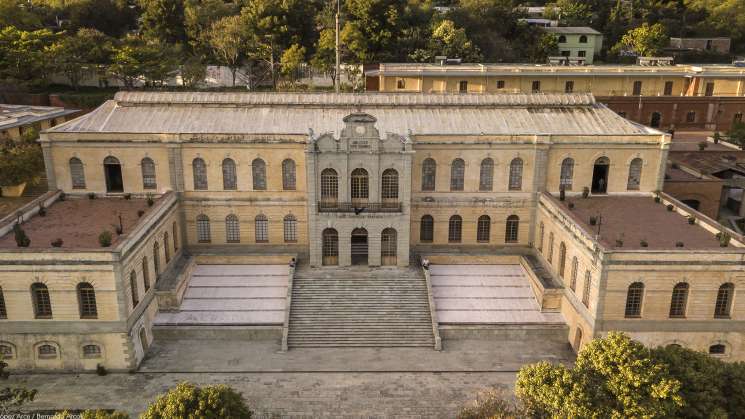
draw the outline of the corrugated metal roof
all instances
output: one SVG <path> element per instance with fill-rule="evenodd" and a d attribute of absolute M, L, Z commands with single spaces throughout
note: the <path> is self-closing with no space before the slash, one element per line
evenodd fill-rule
<path fill-rule="evenodd" d="M 546 27 L 542 29 L 548 32 L 566 34 L 583 34 L 602 35 L 600 32 L 590 27 Z"/>
<path fill-rule="evenodd" d="M 167 133 L 264 134 L 306 134 L 310 128 L 317 132 L 341 132 L 344 117 L 353 112 L 366 112 L 377 118 L 376 127 L 383 133 L 406 133 L 410 130 L 415 135 L 457 135 L 480 134 L 503 135 L 537 134 L 574 135 L 619 135 L 654 134 L 658 132 L 626 120 L 598 103 L 591 94 L 535 94 L 453 95 L 409 94 L 306 94 L 284 93 L 201 93 L 124 92 L 87 115 L 52 129 L 47 132 Z"/>
<path fill-rule="evenodd" d="M 29 125 L 37 122 L 68 115 L 79 111 L 78 110 L 59 107 L 38 106 L 7 104 L 0 104 L 0 129 L 5 130 L 15 127 Z"/>

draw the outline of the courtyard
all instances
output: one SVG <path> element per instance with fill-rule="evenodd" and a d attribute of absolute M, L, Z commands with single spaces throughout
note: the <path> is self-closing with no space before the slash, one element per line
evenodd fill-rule
<path fill-rule="evenodd" d="M 522 340 L 472 340 L 446 341 L 441 352 L 423 348 L 303 348 L 281 353 L 279 343 L 232 340 L 168 340 L 155 343 L 137 373 L 100 375 L 89 374 L 27 374 L 11 376 L 9 385 L 23 385 L 39 390 L 38 398 L 26 409 L 41 410 L 97 408 L 123 410 L 133 415 L 141 412 L 155 397 L 182 380 L 202 385 L 224 383 L 241 392 L 258 417 L 434 417 L 451 418 L 482 389 L 489 387 L 511 388 L 514 384 L 516 372 L 522 364 L 543 360 L 568 363 L 574 358 L 568 343 L 547 341 L 539 336 Z"/>

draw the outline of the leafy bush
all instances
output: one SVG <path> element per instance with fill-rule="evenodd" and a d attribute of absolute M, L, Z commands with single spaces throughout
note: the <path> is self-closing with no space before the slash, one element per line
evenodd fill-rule
<path fill-rule="evenodd" d="M 524 417 L 522 410 L 517 403 L 511 401 L 509 396 L 497 389 L 488 389 L 478 394 L 476 399 L 465 406 L 463 408 L 458 415 L 458 419 L 510 419 Z"/>
<path fill-rule="evenodd" d="M 201 388 L 187 382 L 182 382 L 160 397 L 141 415 L 140 419 L 185 419 L 189 418 L 224 419 L 247 419 L 251 417 L 252 413 L 244 402 L 240 393 L 225 385 L 218 385 Z"/>
<path fill-rule="evenodd" d="M 112 233 L 107 230 L 105 230 L 99 235 L 98 240 L 101 247 L 108 247 L 111 245 L 112 241 Z"/>
<path fill-rule="evenodd" d="M 21 143 L 15 144 L 12 143 L 0 148 L 0 185 L 17 185 L 22 183 L 31 181 L 42 173 L 44 169 L 43 155 L 41 149 L 38 145 Z"/>
<path fill-rule="evenodd" d="M 649 350 L 640 343 L 632 340 L 623 333 L 611 332 L 606 337 L 595 339 L 584 347 L 579 353 L 573 369 L 562 365 L 553 365 L 544 361 L 522 367 L 518 374 L 516 385 L 516 394 L 527 410 L 528 415 L 536 417 L 601 418 L 643 417 L 650 418 L 672 417 L 685 404 L 681 394 L 681 382 L 668 373 L 666 364 L 650 357 Z"/>

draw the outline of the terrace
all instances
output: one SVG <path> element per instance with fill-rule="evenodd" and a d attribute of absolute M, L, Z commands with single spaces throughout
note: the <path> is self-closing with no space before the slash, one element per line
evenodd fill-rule
<path fill-rule="evenodd" d="M 132 232 L 144 216 L 152 209 L 146 199 L 103 198 L 73 197 L 69 196 L 63 199 L 58 199 L 50 203 L 48 194 L 46 200 L 37 200 L 18 210 L 25 214 L 21 226 L 30 240 L 30 245 L 25 248 L 18 247 L 12 230 L 6 232 L 12 224 L 15 224 L 16 216 L 10 216 L 0 222 L 0 249 L 29 249 L 35 250 L 56 248 L 51 243 L 58 239 L 62 240 L 61 249 L 102 249 L 98 236 L 104 231 L 109 231 L 112 236 L 111 249 L 121 242 L 128 233 Z M 37 211 L 42 201 L 47 202 L 43 215 Z M 120 224 L 123 228 L 122 235 L 116 235 L 116 229 Z"/>
<path fill-rule="evenodd" d="M 621 250 L 718 250 L 723 249 L 716 234 L 722 227 L 705 216 L 685 207 L 681 208 L 673 204 L 671 198 L 664 197 L 658 204 L 651 195 L 646 197 L 634 196 L 597 196 L 586 198 L 572 198 L 562 202 L 551 196 L 550 200 L 588 233 L 608 249 Z M 742 246 L 733 240 L 727 249 L 731 251 L 734 246 Z M 687 214 L 695 218 L 692 225 Z"/>

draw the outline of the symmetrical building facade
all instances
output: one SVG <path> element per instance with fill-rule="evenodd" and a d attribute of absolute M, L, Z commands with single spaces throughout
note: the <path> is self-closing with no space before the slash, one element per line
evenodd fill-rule
<path fill-rule="evenodd" d="M 16 220 L 5 220 L 0 234 L 1 344 L 13 367 L 86 369 L 84 346 L 95 339 L 107 355 L 96 361 L 110 369 L 136 368 L 151 338 L 150 329 L 159 301 L 143 279 L 182 275 L 181 252 L 265 255 L 290 250 L 317 270 L 351 265 L 406 266 L 415 261 L 410 255 L 529 255 L 560 285 L 560 311 L 568 327 L 567 340 L 577 347 L 609 330 L 624 330 L 651 345 L 679 344 L 733 359 L 744 359 L 745 301 L 736 297 L 745 284 L 742 262 L 745 247 L 740 236 L 665 196 L 653 198 L 662 188 L 670 137 L 622 118 L 587 94 L 499 95 L 122 93 L 93 112 L 44 132 L 41 139 L 51 191 L 64 191 L 66 201 L 47 196 L 49 213 L 75 202 L 130 202 L 150 196 L 159 199 L 109 248 L 92 250 L 90 240 L 54 248 L 39 242 L 38 202 L 22 220 L 33 242 L 29 248 L 16 248 L 8 232 Z M 91 284 L 99 297 L 98 319 L 83 318 L 80 293 L 72 292 L 79 283 Z M 38 317 L 41 301 L 51 301 L 55 313 Z M 53 345 L 62 356 L 54 359 L 38 345 Z M 34 296 L 39 283 L 49 290 L 45 297 Z M 655 225 L 671 226 L 657 232 Z"/>

